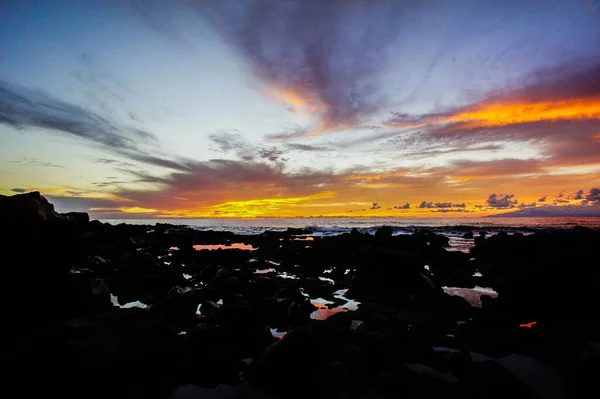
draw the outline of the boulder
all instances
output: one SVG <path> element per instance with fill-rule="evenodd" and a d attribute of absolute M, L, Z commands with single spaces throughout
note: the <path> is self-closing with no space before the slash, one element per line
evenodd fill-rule
<path fill-rule="evenodd" d="M 474 233 L 472 231 L 468 231 L 463 234 L 462 238 L 467 239 L 473 239 L 474 237 Z"/>

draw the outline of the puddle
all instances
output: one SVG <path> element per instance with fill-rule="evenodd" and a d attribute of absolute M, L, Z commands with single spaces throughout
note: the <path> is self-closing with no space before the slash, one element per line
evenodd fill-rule
<path fill-rule="evenodd" d="M 192 277 L 193 276 L 185 273 L 183 273 L 183 277 L 187 280 L 191 279 Z"/>
<path fill-rule="evenodd" d="M 120 305 L 119 300 L 118 302 L 118 297 L 111 294 L 111 303 L 115 306 L 119 307 L 123 309 L 135 308 L 139 308 L 143 309 L 148 307 L 148 305 L 143 303 L 139 301 L 130 302 L 123 305 Z"/>
<path fill-rule="evenodd" d="M 333 272 L 333 269 L 327 269 L 322 273 L 327 274 L 329 274 Z"/>
<path fill-rule="evenodd" d="M 271 327 L 270 331 L 273 337 L 280 339 L 284 337 L 287 333 L 286 331 L 281 331 L 281 332 L 276 329 L 272 328 Z"/>
<path fill-rule="evenodd" d="M 536 325 L 537 325 L 537 321 L 532 321 L 532 322 L 521 324 L 520 323 L 519 327 L 526 328 L 531 328 Z"/>
<path fill-rule="evenodd" d="M 324 277 L 318 277 L 319 279 L 320 280 L 324 282 L 328 282 L 332 284 L 334 284 L 335 283 L 333 279 Z"/>
<path fill-rule="evenodd" d="M 312 305 L 320 309 L 326 309 L 327 307 L 327 305 L 333 304 L 333 302 L 322 298 L 317 298 L 315 299 L 311 299 L 310 301 Z"/>
<path fill-rule="evenodd" d="M 193 248 L 198 251 L 205 250 L 217 250 L 221 249 L 223 250 L 232 249 L 236 249 L 252 251 L 257 250 L 252 245 L 240 243 L 233 243 L 229 245 L 218 244 L 212 245 L 194 245 Z"/>
<path fill-rule="evenodd" d="M 173 246 L 169 248 L 169 251 L 178 251 L 181 249 L 175 246 Z"/>
<path fill-rule="evenodd" d="M 256 274 L 264 274 L 268 273 L 275 272 L 275 269 L 271 268 L 267 268 L 269 269 L 255 269 L 257 270 L 253 273 Z"/>
<path fill-rule="evenodd" d="M 473 288 L 447 287 L 442 287 L 444 291 L 448 294 L 462 297 L 469 302 L 472 306 L 480 308 L 481 306 L 481 295 L 487 295 L 495 299 L 498 295 L 497 292 L 492 289 L 487 287 L 482 287 L 476 286 Z"/>
<path fill-rule="evenodd" d="M 330 309 L 325 306 L 334 303 L 322 298 L 311 299 L 311 303 L 318 309 L 313 312 L 310 317 L 315 320 L 324 320 L 336 313 L 350 311 L 357 311 L 360 302 L 346 298 L 344 295 L 347 291 L 347 289 L 343 289 L 335 292 L 334 295 L 335 298 L 344 300 L 347 302 L 340 306 Z"/>
<path fill-rule="evenodd" d="M 279 274 L 277 274 L 277 278 L 278 277 L 286 279 L 293 279 L 297 280 L 299 279 L 298 277 L 291 274 L 288 274 L 287 272 L 283 272 Z"/>
<path fill-rule="evenodd" d="M 296 237 L 292 240 L 297 241 L 314 241 L 314 237 L 310 236 L 305 236 L 307 237 Z"/>

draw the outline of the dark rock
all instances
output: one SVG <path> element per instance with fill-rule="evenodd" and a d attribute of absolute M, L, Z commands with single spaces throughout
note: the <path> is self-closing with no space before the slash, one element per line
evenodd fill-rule
<path fill-rule="evenodd" d="M 379 240 L 384 240 L 388 238 L 392 237 L 393 231 L 392 227 L 388 226 L 381 226 L 375 233 L 375 238 Z"/>
<path fill-rule="evenodd" d="M 473 239 L 474 237 L 474 235 L 472 231 L 468 231 L 463 234 L 462 238 L 467 239 Z"/>
<path fill-rule="evenodd" d="M 29 384 L 28 392 L 45 395 L 56 393 L 63 397 L 82 397 L 99 398 L 106 397 L 159 398 L 166 397 L 177 386 L 178 364 L 177 359 L 179 351 L 176 332 L 169 329 L 161 315 L 148 311 L 133 309 L 126 309 L 85 318 L 72 320 L 58 327 L 38 331 L 38 335 L 32 337 L 29 346 L 18 352 L 19 360 L 13 367 L 27 367 L 23 374 L 26 378 L 36 377 L 36 384 Z"/>
<path fill-rule="evenodd" d="M 475 362 L 471 364 L 468 371 L 459 382 L 457 389 L 462 393 L 460 397 L 469 398 L 497 398 L 497 399 L 510 397 L 529 398 L 534 399 L 536 397 L 530 389 L 524 383 L 498 363 L 489 359 L 488 361 Z"/>
<path fill-rule="evenodd" d="M 374 298 L 394 302 L 404 302 L 410 294 L 426 290 L 420 272 L 424 270 L 424 262 L 419 256 L 411 252 L 384 248 L 366 249 L 361 256 L 361 263 L 356 272 L 347 296 L 359 298 Z"/>
<path fill-rule="evenodd" d="M 117 296 L 122 304 L 139 300 L 144 301 L 148 295 L 166 295 L 172 287 L 185 281 L 180 270 L 174 267 L 159 264 L 155 258 L 149 253 L 143 252 L 137 252 L 132 254 L 128 254 L 122 257 L 117 268 L 109 280 L 109 285 L 112 293 Z"/>
<path fill-rule="evenodd" d="M 97 276 L 108 277 L 114 271 L 114 266 L 111 260 L 103 258 L 97 255 L 89 256 L 86 261 L 85 266 L 93 271 Z"/>

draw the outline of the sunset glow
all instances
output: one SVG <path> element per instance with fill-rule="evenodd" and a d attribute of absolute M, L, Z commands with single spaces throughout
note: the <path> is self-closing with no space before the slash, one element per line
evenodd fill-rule
<path fill-rule="evenodd" d="M 55 2 L 24 4 L 10 0 L 0 14 L 2 56 L 0 60 L 0 193 L 7 195 L 40 190 L 59 211 L 83 211 L 98 219 L 330 217 L 476 218 L 492 215 L 531 216 L 600 215 L 600 25 L 600 9 L 589 2 L 524 4 L 505 15 L 503 7 L 472 2 L 463 8 L 444 3 L 432 8 L 425 3 L 383 2 L 366 7 L 361 3 L 332 2 L 325 9 L 318 3 L 275 2 L 261 9 L 256 2 L 191 2 L 177 0 L 133 7 L 127 2 Z M 110 26 L 106 34 L 99 34 L 97 26 Z"/>

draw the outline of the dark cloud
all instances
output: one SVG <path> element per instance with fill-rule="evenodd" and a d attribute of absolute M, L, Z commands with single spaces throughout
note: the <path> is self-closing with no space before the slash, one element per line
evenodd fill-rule
<path fill-rule="evenodd" d="M 518 201 L 514 199 L 514 194 L 502 194 L 498 195 L 495 193 L 489 195 L 488 199 L 486 201 L 486 205 L 493 208 L 514 208 Z"/>
<path fill-rule="evenodd" d="M 560 100 L 574 98 L 585 98 L 594 97 L 600 94 L 600 59 L 594 59 L 573 61 L 554 68 L 539 70 L 528 76 L 523 84 L 524 88 L 498 95 L 500 99 L 506 98 L 513 99 L 517 98 L 523 101 L 530 101 L 534 102 L 548 100 Z"/>
<path fill-rule="evenodd" d="M 369 208 L 373 210 L 376 209 L 380 209 L 381 207 L 382 206 L 377 203 L 379 202 L 373 202 L 371 208 Z"/>
<path fill-rule="evenodd" d="M 274 146 L 266 147 L 255 146 L 246 141 L 236 130 L 236 132 L 222 131 L 209 135 L 209 140 L 216 146 L 218 151 L 227 154 L 233 153 L 237 157 L 245 161 L 253 161 L 256 157 L 274 162 L 280 161 L 284 162 L 288 160 L 282 157 L 287 151 Z"/>
<path fill-rule="evenodd" d="M 245 150 L 248 146 L 248 144 L 239 133 L 235 132 L 223 131 L 219 131 L 219 132 L 211 134 L 208 137 L 211 142 L 216 146 L 218 150 L 224 153 L 239 152 Z"/>
<path fill-rule="evenodd" d="M 455 213 L 455 212 L 459 213 L 463 213 L 472 212 L 472 210 L 464 209 L 449 209 L 446 208 L 442 209 L 432 210 L 429 212 L 444 213 Z"/>
<path fill-rule="evenodd" d="M 546 194 L 545 196 L 542 197 L 538 199 L 538 202 L 545 202 L 547 198 Z"/>
<path fill-rule="evenodd" d="M 589 203 L 593 203 L 600 204 L 600 189 L 598 188 L 594 188 L 590 189 L 588 194 L 585 196 L 585 200 Z"/>
<path fill-rule="evenodd" d="M 278 147 L 266 147 L 262 148 L 258 148 L 258 154 L 260 158 L 267 159 L 272 162 L 279 161 L 287 161 L 287 158 L 282 158 L 282 155 L 286 154 L 285 153 L 285 151 L 277 148 Z"/>
<path fill-rule="evenodd" d="M 554 197 L 557 198 L 563 198 L 564 194 L 564 190 L 562 190 Z"/>
<path fill-rule="evenodd" d="M 64 167 L 65 166 L 56 164 L 49 162 L 42 161 L 37 158 L 23 157 L 19 158 L 17 158 L 13 160 L 8 161 L 6 161 L 10 163 L 29 164 L 43 167 L 64 168 Z"/>
<path fill-rule="evenodd" d="M 131 167 L 135 166 L 134 164 L 129 162 L 118 160 L 106 158 L 95 158 L 95 159 L 91 161 L 94 163 L 98 163 L 110 165 L 114 165 L 122 167 Z"/>
<path fill-rule="evenodd" d="M 451 173 L 456 176 L 475 178 L 482 178 L 499 176 L 512 175 L 535 173 L 543 171 L 543 162 L 533 159 L 518 159 L 506 158 L 492 161 L 453 161 L 447 166 L 438 170 L 441 173 Z"/>
<path fill-rule="evenodd" d="M 520 209 L 536 207 L 538 203 L 534 202 L 529 204 L 523 203 L 519 204 L 518 207 Z"/>
<path fill-rule="evenodd" d="M 438 202 L 434 203 L 432 202 L 422 201 L 418 206 L 418 208 L 424 209 L 425 208 L 463 208 L 467 207 L 465 203 L 456 203 L 454 204 L 450 202 Z"/>
<path fill-rule="evenodd" d="M 24 193 L 28 191 L 28 190 L 21 188 L 12 188 L 11 191 L 17 193 Z"/>
<path fill-rule="evenodd" d="M 583 197 L 584 193 L 584 190 L 581 190 L 577 191 L 577 192 L 574 197 L 575 200 L 581 200 L 585 197 Z"/>
<path fill-rule="evenodd" d="M 571 202 L 567 199 L 559 198 L 555 198 L 552 203 L 555 204 L 561 204 L 568 203 Z"/>
<path fill-rule="evenodd" d="M 116 127 L 108 120 L 81 107 L 67 103 L 47 95 L 40 91 L 31 90 L 21 86 L 13 85 L 0 81 L 0 118 L 5 123 L 17 127 L 33 127 L 49 129 L 59 131 L 102 144 L 109 147 L 120 148 L 131 148 L 134 144 L 132 140 L 121 135 Z"/>
<path fill-rule="evenodd" d="M 411 6 L 394 2 L 356 2 L 349 6 L 342 1 L 317 2 L 283 1 L 268 0 L 257 2 L 208 2 L 198 3 L 200 12 L 240 54 L 257 76 L 270 87 L 282 91 L 293 92 L 307 102 L 306 106 L 318 112 L 324 129 L 334 129 L 341 126 L 358 126 L 362 120 L 378 111 L 386 101 L 377 89 L 380 70 L 385 63 L 388 48 L 393 45 L 403 24 L 399 17 Z M 288 133 L 287 137 L 302 136 L 309 132 L 300 130 Z M 287 136 L 281 133 L 280 138 Z"/>
<path fill-rule="evenodd" d="M 11 84 L 0 80 L 0 122 L 20 129 L 29 128 L 36 128 L 47 129 L 64 133 L 91 143 L 99 144 L 111 151 L 127 158 L 141 162 L 174 169 L 180 169 L 184 168 L 182 161 L 170 159 L 159 155 L 148 155 L 148 149 L 141 148 L 139 141 L 141 136 L 147 139 L 155 140 L 155 135 L 139 130 L 121 126 L 87 109 L 71 104 L 48 95 L 42 92 Z M 40 166 L 54 166 L 48 164 Z"/>
<path fill-rule="evenodd" d="M 291 150 L 293 150 L 311 152 L 319 152 L 330 151 L 332 150 L 326 147 L 310 145 L 306 144 L 294 143 L 290 143 L 285 146 Z"/>
<path fill-rule="evenodd" d="M 396 206 L 392 207 L 395 209 L 410 209 L 410 203 L 405 203 L 404 205 Z"/>
<path fill-rule="evenodd" d="M 429 150 L 425 149 L 421 151 L 411 152 L 404 154 L 405 157 L 411 157 L 418 158 L 449 154 L 458 153 L 463 153 L 485 151 L 495 151 L 500 150 L 504 147 L 500 145 L 490 144 L 481 146 L 465 148 L 460 148 L 460 147 L 448 149 Z"/>

